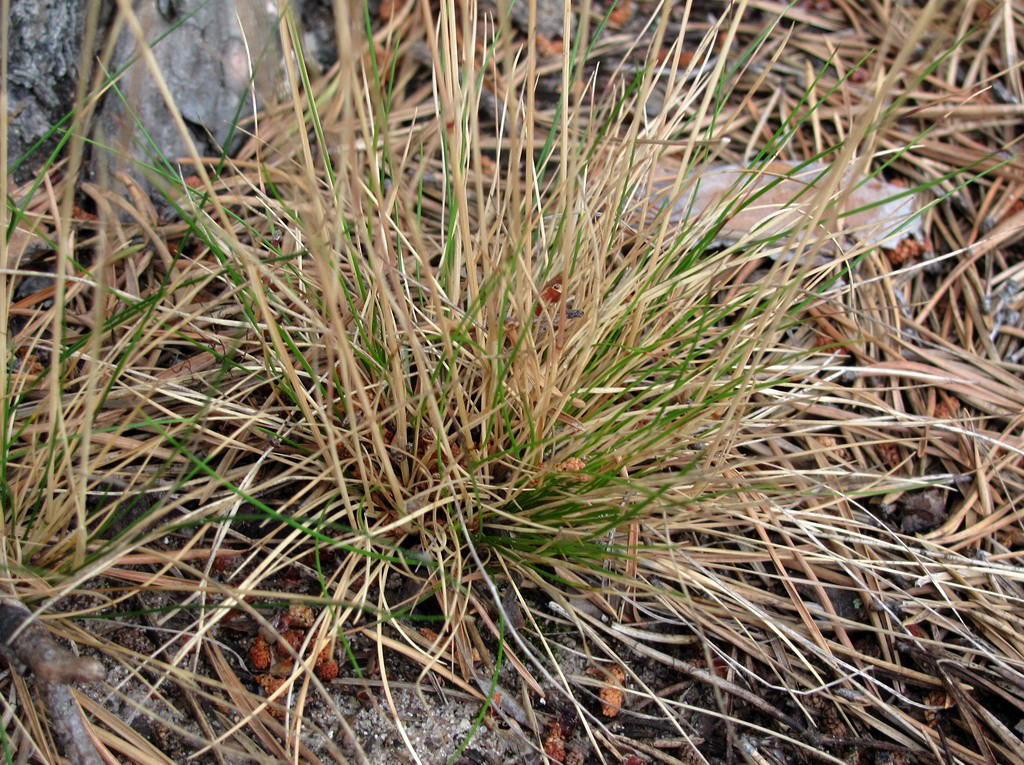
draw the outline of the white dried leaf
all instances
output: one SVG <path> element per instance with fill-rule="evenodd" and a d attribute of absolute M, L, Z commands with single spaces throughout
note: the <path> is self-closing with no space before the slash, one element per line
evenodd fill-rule
<path fill-rule="evenodd" d="M 734 244 L 747 238 L 762 239 L 782 233 L 810 220 L 822 203 L 822 188 L 828 185 L 830 166 L 815 161 L 802 166 L 798 163 L 775 161 L 760 169 L 731 164 L 712 164 L 683 180 L 680 193 L 669 215 L 673 224 L 699 220 L 708 227 L 723 215 L 727 216 L 714 244 Z M 827 203 L 835 205 L 822 215 L 818 225 L 825 225 L 834 214 L 843 235 L 856 243 L 891 247 L 910 236 L 922 239 L 917 199 L 908 190 L 877 178 L 860 179 L 851 171 L 846 172 Z M 633 197 L 634 205 L 627 213 L 626 221 L 636 226 L 646 206 L 648 220 L 652 220 L 657 211 L 670 202 L 678 171 L 678 164 L 663 162 L 658 164 L 647 183 L 641 183 Z"/>

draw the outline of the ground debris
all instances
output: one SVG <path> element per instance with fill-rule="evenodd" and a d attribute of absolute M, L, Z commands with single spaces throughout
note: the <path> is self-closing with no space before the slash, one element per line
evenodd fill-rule
<path fill-rule="evenodd" d="M 772 237 L 799 226 L 824 203 L 823 225 L 834 214 L 845 235 L 858 242 L 895 247 L 908 236 L 922 240 L 915 196 L 904 188 L 876 177 L 860 178 L 852 167 L 845 171 L 827 199 L 819 200 L 819 191 L 830 188 L 832 167 L 820 162 L 799 163 L 775 161 L 761 167 L 732 164 L 712 164 L 683 177 L 678 198 L 672 196 L 679 170 L 678 163 L 664 161 L 654 168 L 648 181 L 641 183 L 634 197 L 635 203 L 646 206 L 648 216 L 669 204 L 671 222 L 678 223 L 707 218 L 709 225 L 719 217 L 723 218 L 715 236 L 714 244 L 733 244 L 751 235 L 757 239 Z M 632 214 L 632 221 L 639 224 L 642 211 L 636 208 Z"/>
<path fill-rule="evenodd" d="M 891 506 L 891 511 L 898 520 L 902 533 L 913 534 L 930 530 L 941 524 L 947 518 L 946 495 L 942 489 L 936 488 L 931 488 L 920 491 L 901 495 Z"/>
<path fill-rule="evenodd" d="M 50 716 L 50 721 L 56 738 L 66 757 L 78 765 L 91 765 L 103 762 L 87 730 L 78 706 L 68 686 L 71 682 L 97 682 L 103 680 L 106 674 L 102 664 L 96 659 L 79 657 L 57 643 L 43 626 L 32 620 L 33 614 L 17 600 L 0 599 L 0 651 L 19 673 L 30 673 L 34 676 Z"/>

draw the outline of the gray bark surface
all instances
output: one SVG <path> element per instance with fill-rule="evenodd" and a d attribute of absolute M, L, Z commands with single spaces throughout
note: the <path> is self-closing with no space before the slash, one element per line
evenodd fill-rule
<path fill-rule="evenodd" d="M 11 0 L 8 51 L 8 83 L 9 93 L 8 166 L 13 168 L 22 156 L 71 110 L 73 104 L 88 0 Z M 61 135 L 54 135 L 20 165 L 15 174 L 16 180 L 23 181 L 42 165 L 59 142 Z"/>
<path fill-rule="evenodd" d="M 242 137 L 236 126 L 253 116 L 253 90 L 250 71 L 259 73 L 254 89 L 258 100 L 277 85 L 280 62 L 273 25 L 265 4 L 254 0 L 137 0 L 134 7 L 163 77 L 200 156 L 217 156 L 232 149 Z M 188 176 L 196 171 L 190 166 L 179 168 L 176 161 L 189 156 L 188 147 L 145 61 L 141 59 L 135 34 L 126 24 L 115 49 L 114 69 L 129 65 L 115 92 L 109 93 L 99 113 L 95 132 L 98 141 L 107 147 L 95 157 L 94 173 L 117 188 L 116 176 L 123 171 L 136 180 L 158 203 L 164 195 L 175 195 L 174 189 L 151 168 L 160 168 L 163 172 Z"/>

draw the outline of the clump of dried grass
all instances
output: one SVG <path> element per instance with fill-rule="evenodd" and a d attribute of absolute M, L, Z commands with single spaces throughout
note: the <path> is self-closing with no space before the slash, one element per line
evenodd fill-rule
<path fill-rule="evenodd" d="M 986 18 L 982 4 L 965 5 L 956 27 L 941 23 L 939 8 L 733 6 L 712 23 L 686 9 L 619 9 L 608 32 L 595 5 L 579 15 L 579 48 L 521 32 L 483 7 L 389 3 L 370 42 L 345 4 L 337 3 L 342 61 L 312 83 L 292 72 L 292 101 L 263 115 L 245 147 L 218 176 L 203 158 L 182 161 L 181 222 L 160 221 L 140 205 L 125 224 L 104 188 L 82 184 L 98 216 L 72 215 L 73 179 L 52 170 L 32 193 L 10 190 L 21 210 L 3 258 L 8 281 L 0 314 L 19 325 L 5 340 L 3 504 L 10 592 L 38 606 L 70 608 L 53 626 L 150 686 L 163 708 L 138 710 L 219 759 L 257 747 L 280 759 L 361 756 L 319 660 L 362 635 L 375 643 L 383 697 L 403 738 L 384 656 L 392 652 L 486 703 L 543 749 L 552 732 L 539 699 L 575 705 L 588 739 L 605 762 L 635 751 L 664 762 L 724 757 L 882 761 L 889 755 L 974 763 L 1021 760 L 1014 723 L 1022 692 L 1018 636 L 1021 447 L 1017 245 L 1023 172 L 1010 132 L 1022 99 L 1011 34 L 1021 20 L 1013 7 Z M 715 161 L 761 166 L 778 158 L 888 171 L 942 202 L 925 214 L 933 261 L 842 240 L 840 171 L 806 202 L 806 223 L 712 248 L 744 190 L 685 226 L 674 211 L 651 209 L 635 192 L 666 161 L 695 172 Z M 124 757 L 162 762 L 153 743 L 93 701 L 82 700 L 99 742 Z M 121 648 L 74 616 L 138 623 L 161 640 L 151 655 Z M 250 679 L 235 621 L 273 641 L 279 674 L 262 684 Z M 26 256 L 55 231 L 75 232 L 56 241 L 53 285 L 21 296 L 16 286 L 47 263 Z M 608 693 L 608 671 L 583 676 L 560 664 L 574 650 L 595 665 L 623 665 L 624 695 Z M 314 621 L 285 629 L 269 601 L 311 604 Z M 445 618 L 430 632 L 398 616 L 427 600 Z M 7 736 L 53 752 L 37 719 Z M 318 731 L 305 712 L 314 705 L 333 709 L 337 731 Z M 301 68 L 294 21 L 287 17 L 281 43 Z M 515 668 L 523 694 L 498 677 L 503 662 Z M 320 735 L 326 750 L 311 752 L 299 733 Z"/>

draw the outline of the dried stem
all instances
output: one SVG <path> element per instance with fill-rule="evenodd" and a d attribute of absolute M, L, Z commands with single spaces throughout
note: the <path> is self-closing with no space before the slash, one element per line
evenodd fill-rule
<path fill-rule="evenodd" d="M 88 731 L 80 710 L 67 684 L 74 682 L 96 682 L 105 678 L 105 670 L 97 659 L 79 657 L 57 643 L 43 626 L 32 620 L 32 613 L 15 600 L 3 599 L 0 603 L 0 651 L 18 673 L 34 675 L 39 691 L 49 715 L 54 734 L 65 756 L 75 765 L 99 765 L 103 762 Z"/>

